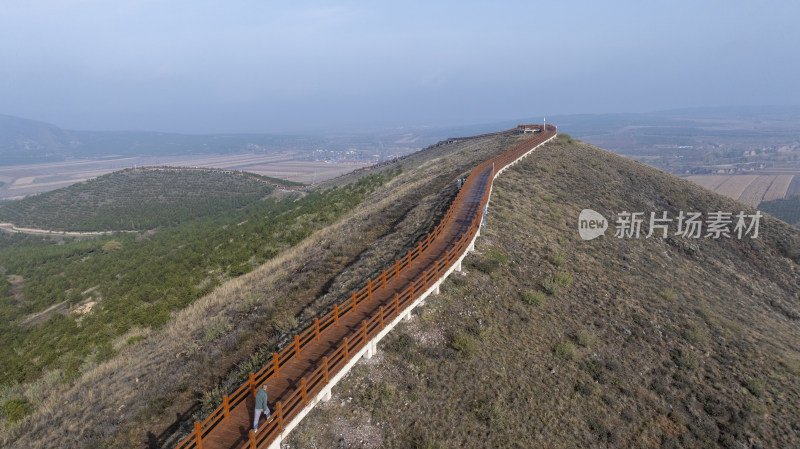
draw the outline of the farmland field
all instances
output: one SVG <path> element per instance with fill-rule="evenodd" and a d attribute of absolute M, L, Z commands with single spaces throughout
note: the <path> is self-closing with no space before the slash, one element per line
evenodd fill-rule
<path fill-rule="evenodd" d="M 763 197 L 762 201 L 769 201 L 778 199 L 782 199 L 788 195 L 788 189 L 795 175 L 776 175 L 776 178 Z"/>
<path fill-rule="evenodd" d="M 741 198 L 741 197 L 744 192 L 758 177 L 754 175 L 743 175 L 739 176 L 731 176 L 719 185 L 716 189 L 717 192 L 726 196 L 737 199 Z"/>
<path fill-rule="evenodd" d="M 758 207 L 761 202 L 785 198 L 791 194 L 790 187 L 796 184 L 797 177 L 792 174 L 759 174 L 757 175 L 698 175 L 688 176 L 686 179 L 716 192 L 737 200 L 754 207 Z"/>

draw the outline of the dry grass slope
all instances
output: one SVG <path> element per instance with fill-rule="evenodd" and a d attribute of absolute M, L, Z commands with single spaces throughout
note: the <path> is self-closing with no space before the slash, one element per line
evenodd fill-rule
<path fill-rule="evenodd" d="M 622 211 L 725 211 L 754 210 L 665 173 L 584 144 L 545 147 L 497 179 L 488 216 L 488 234 L 466 260 L 467 275 L 451 275 L 439 296 L 430 299 L 414 321 L 400 325 L 379 347 L 378 357 L 359 365 L 334 391 L 334 399 L 313 411 L 291 436 L 291 447 L 386 447 L 391 448 L 536 447 L 800 447 L 800 297 L 800 232 L 768 216 L 763 220 L 759 239 L 615 239 L 612 234 L 585 243 L 577 234 L 577 215 L 589 207 L 610 218 Z M 550 284 L 560 287 L 544 293 Z"/>

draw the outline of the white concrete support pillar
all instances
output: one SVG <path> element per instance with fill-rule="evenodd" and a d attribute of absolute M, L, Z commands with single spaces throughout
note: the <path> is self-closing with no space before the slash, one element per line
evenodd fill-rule
<path fill-rule="evenodd" d="M 404 315 L 403 318 L 404 321 L 410 321 L 411 319 L 411 314 L 409 309 Z"/>
<path fill-rule="evenodd" d="M 455 264 L 454 269 L 457 272 L 462 272 L 462 265 L 461 260 L 457 260 L 459 261 Z"/>
<path fill-rule="evenodd" d="M 471 242 L 468 248 L 469 253 L 470 252 L 474 251 L 474 242 L 475 241 Z"/>
<path fill-rule="evenodd" d="M 331 398 L 332 397 L 331 393 L 331 389 L 330 387 L 324 390 L 323 389 L 321 400 L 324 402 L 328 402 Z"/>
<path fill-rule="evenodd" d="M 375 353 L 376 349 L 376 344 L 372 341 L 371 341 L 367 343 L 366 350 L 364 354 L 364 358 L 367 359 L 371 359 Z"/>
<path fill-rule="evenodd" d="M 438 284 L 435 284 L 435 288 L 433 292 L 434 295 L 439 295 L 440 293 L 440 283 L 436 283 Z"/>

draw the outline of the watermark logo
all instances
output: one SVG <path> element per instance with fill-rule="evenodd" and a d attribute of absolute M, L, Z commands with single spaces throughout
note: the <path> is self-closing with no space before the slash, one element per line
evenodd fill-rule
<path fill-rule="evenodd" d="M 580 212 L 578 223 L 580 236 L 584 240 L 591 240 L 605 234 L 608 227 L 608 222 L 602 214 L 590 209 L 585 209 Z"/>
<path fill-rule="evenodd" d="M 679 211 L 678 216 L 671 216 L 665 211 L 660 213 L 650 212 L 649 217 L 643 212 L 633 212 L 623 211 L 616 215 L 614 238 L 631 238 L 635 239 L 657 237 L 666 238 L 671 235 L 692 239 L 705 238 L 718 239 L 722 237 L 729 238 L 734 236 L 740 239 L 747 237 L 754 239 L 758 237 L 760 220 L 763 216 L 759 210 L 752 214 L 746 214 L 743 210 L 737 213 L 718 211 L 708 213 Z M 608 221 L 599 213 L 590 209 L 583 209 L 579 216 L 579 234 L 583 240 L 591 240 L 605 234 L 608 227 Z"/>

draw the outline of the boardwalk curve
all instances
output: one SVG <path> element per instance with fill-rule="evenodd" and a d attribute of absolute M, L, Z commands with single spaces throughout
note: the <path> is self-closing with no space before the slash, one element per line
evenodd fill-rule
<path fill-rule="evenodd" d="M 200 449 L 279 448 L 280 443 L 317 402 L 330 398 L 332 388 L 361 357 L 370 357 L 376 352 L 376 343 L 399 322 L 410 317 L 410 311 L 432 293 L 438 293 L 439 285 L 453 271 L 460 271 L 463 258 L 472 249 L 487 207 L 494 177 L 557 135 L 554 125 L 522 125 L 501 133 L 539 131 L 505 152 L 478 165 L 470 174 L 440 223 L 408 253 L 341 304 L 336 304 L 331 312 L 315 319 L 310 327 L 295 337 L 293 343 L 279 353 L 273 354 L 272 362 L 254 374 L 231 395 L 223 397 L 223 402 L 205 421 L 194 423 L 194 431 L 174 449 Z M 255 391 L 264 383 L 268 384 L 269 404 L 272 414 L 269 420 L 262 419 L 257 433 L 252 431 Z"/>

